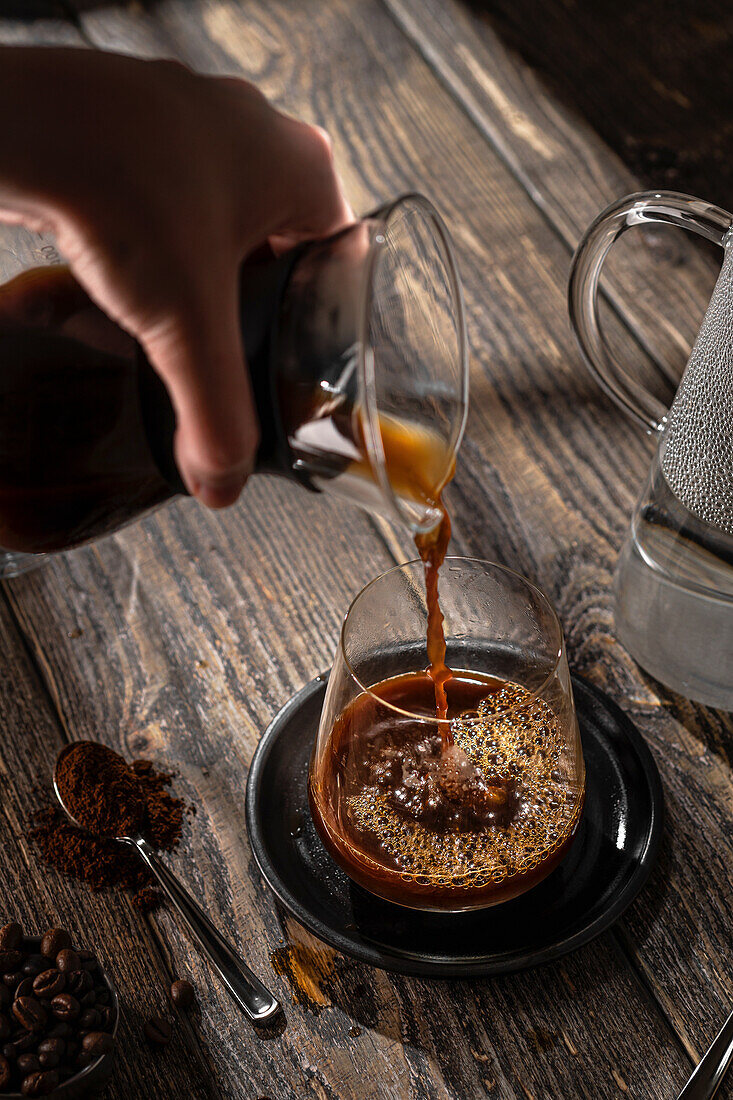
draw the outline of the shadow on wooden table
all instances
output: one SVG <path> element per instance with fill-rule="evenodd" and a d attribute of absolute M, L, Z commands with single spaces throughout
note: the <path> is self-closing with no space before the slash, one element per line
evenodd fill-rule
<path fill-rule="evenodd" d="M 594 0 L 593 4 L 567 0 L 467 0 L 472 9 L 490 22 L 495 31 L 545 79 L 549 86 L 595 129 L 647 186 L 660 186 L 693 193 L 728 208 L 733 187 L 733 161 L 729 155 L 733 132 L 733 114 L 728 107 L 733 97 L 733 74 L 729 62 L 733 39 L 733 12 L 726 0 L 678 0 L 671 9 L 666 0 L 636 0 L 620 4 L 615 0 Z"/>
<path fill-rule="evenodd" d="M 333 1008 L 365 1029 L 378 1031 L 388 1039 L 426 1049 L 436 1030 L 437 1020 L 428 1022 L 425 1028 L 412 1019 L 408 1003 L 435 1004 L 440 1011 L 468 1015 L 468 1006 L 480 1002 L 487 1013 L 495 1012 L 505 1001 L 515 1004 L 518 997 L 537 999 L 536 1021 L 544 1022 L 563 1017 L 565 1001 L 570 1006 L 578 1002 L 599 1003 L 604 991 L 624 983 L 627 964 L 618 946 L 619 938 L 625 949 L 630 937 L 623 932 L 626 915 L 619 924 L 620 938 L 607 931 L 596 941 L 552 963 L 508 975 L 481 979 L 459 979 L 400 977 L 362 963 L 331 948 L 307 932 L 276 903 L 287 944 L 273 953 L 273 968 L 288 984 L 294 1003 L 316 1017 Z M 644 891 L 643 915 L 639 918 L 636 904 L 628 911 L 646 936 L 663 908 L 670 880 L 671 843 L 668 834 L 663 840 L 658 862 Z M 378 927 L 381 902 L 375 906 L 365 892 L 355 888 L 352 899 L 354 918 L 368 943 L 376 920 Z M 678 963 L 684 968 L 687 955 L 695 952 L 694 936 L 680 947 Z M 337 1017 L 329 1016 L 330 1025 L 338 1028 Z M 440 1051 L 448 1057 L 448 1043 Z M 398 989 L 398 1004 L 394 1000 L 394 989 Z"/>
<path fill-rule="evenodd" d="M 733 39 L 733 12 L 726 0 L 678 0 L 671 12 L 667 0 L 636 0 L 620 4 L 614 0 L 596 0 L 592 3 L 564 0 L 464 0 L 479 16 L 488 20 L 501 37 L 547 80 L 548 85 L 597 131 L 646 185 L 688 191 L 726 207 L 733 191 L 733 161 L 729 154 L 733 133 L 733 115 L 728 106 L 733 96 L 733 74 L 729 62 Z M 62 15 L 68 16 L 109 6 L 105 0 L 29 0 L 3 0 L 2 16 L 30 21 Z M 141 8 L 155 9 L 157 0 L 135 0 Z"/>

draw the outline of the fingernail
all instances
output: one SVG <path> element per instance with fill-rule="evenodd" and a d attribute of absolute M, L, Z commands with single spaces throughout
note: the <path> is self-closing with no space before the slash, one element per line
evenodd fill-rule
<path fill-rule="evenodd" d="M 219 480 L 215 482 L 192 478 L 190 488 L 193 495 L 206 506 L 215 509 L 227 507 L 234 503 L 238 498 L 246 481 L 246 477 L 240 474 L 230 478 Z"/>

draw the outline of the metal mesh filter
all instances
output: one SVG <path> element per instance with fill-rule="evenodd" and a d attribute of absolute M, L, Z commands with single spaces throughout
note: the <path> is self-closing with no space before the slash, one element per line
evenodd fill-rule
<path fill-rule="evenodd" d="M 669 416 L 661 456 L 662 470 L 673 494 L 699 519 L 733 535 L 733 240 L 729 239 L 723 266 Z"/>

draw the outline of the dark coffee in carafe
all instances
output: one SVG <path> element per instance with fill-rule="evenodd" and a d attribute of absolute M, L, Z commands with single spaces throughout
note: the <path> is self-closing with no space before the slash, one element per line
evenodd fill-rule
<path fill-rule="evenodd" d="M 67 549 L 115 530 L 186 489 L 177 471 L 173 451 L 175 416 L 167 391 L 138 344 L 97 307 L 64 264 L 29 269 L 0 286 L 0 548 L 34 554 Z M 305 476 L 297 470 L 288 442 L 288 425 L 279 413 L 280 401 L 271 372 L 270 343 L 282 290 L 297 253 L 275 262 L 270 255 L 242 270 L 241 281 L 243 334 L 260 426 L 261 442 L 257 458 L 257 470 L 293 477 L 312 488 Z M 286 414 L 296 422 L 311 398 L 306 392 L 290 394 Z"/>
<path fill-rule="evenodd" d="M 175 419 L 163 385 L 139 353 L 136 343 L 105 317 L 71 276 L 68 268 L 60 265 L 29 270 L 0 287 L 0 547 L 36 554 L 64 549 L 114 530 L 182 490 L 170 456 Z"/>
<path fill-rule="evenodd" d="M 28 270 L 0 286 L 0 548 L 32 554 L 63 550 L 113 531 L 184 490 L 172 453 L 176 419 L 166 390 L 137 343 L 99 309 L 62 264 Z M 298 250 L 280 259 L 264 257 L 243 267 L 240 275 L 241 317 L 247 364 L 252 380 L 261 438 L 255 469 L 291 478 L 313 491 L 338 489 L 341 497 L 374 506 L 383 489 L 363 490 L 376 479 L 367 452 L 357 371 L 353 371 L 337 392 L 316 384 L 317 372 L 297 374 L 297 362 L 282 369 L 277 347 L 281 302 L 287 302 L 288 280 L 298 261 Z M 441 439 L 430 426 L 378 414 L 380 444 L 393 493 L 426 507 L 452 468 L 452 458 Z M 322 353 L 340 355 L 339 341 Z"/>

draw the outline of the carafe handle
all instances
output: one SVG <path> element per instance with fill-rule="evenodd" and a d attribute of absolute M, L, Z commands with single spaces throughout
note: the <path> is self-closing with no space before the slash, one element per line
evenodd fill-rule
<path fill-rule="evenodd" d="M 628 415 L 650 434 L 660 433 L 665 426 L 667 409 L 640 383 L 629 374 L 607 343 L 598 316 L 598 293 L 601 270 L 612 245 L 630 227 L 652 223 L 673 225 L 695 233 L 723 247 L 733 222 L 733 215 L 712 204 L 690 196 L 673 192 L 651 191 L 633 194 L 615 202 L 600 214 L 590 226 L 579 244 L 572 262 L 568 288 L 570 321 L 586 364 L 598 383 Z"/>

